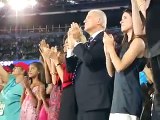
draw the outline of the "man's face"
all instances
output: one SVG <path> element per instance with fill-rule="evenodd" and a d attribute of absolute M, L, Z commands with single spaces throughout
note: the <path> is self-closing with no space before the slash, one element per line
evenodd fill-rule
<path fill-rule="evenodd" d="M 97 27 L 98 23 L 98 17 L 96 13 L 91 11 L 91 12 L 88 13 L 85 20 L 84 21 L 85 25 L 84 23 L 84 30 L 89 33 L 91 31 Z"/>
<path fill-rule="evenodd" d="M 23 69 L 20 67 L 14 67 L 13 70 L 12 74 L 14 75 L 18 75 L 23 74 Z"/>

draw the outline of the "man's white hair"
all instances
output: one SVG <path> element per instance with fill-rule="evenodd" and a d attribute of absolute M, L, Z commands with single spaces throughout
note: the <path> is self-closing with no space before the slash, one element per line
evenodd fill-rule
<path fill-rule="evenodd" d="M 89 12 L 93 12 L 97 14 L 100 18 L 102 26 L 104 29 L 105 31 L 107 24 L 107 16 L 106 15 L 102 10 L 98 9 L 94 9 Z"/>

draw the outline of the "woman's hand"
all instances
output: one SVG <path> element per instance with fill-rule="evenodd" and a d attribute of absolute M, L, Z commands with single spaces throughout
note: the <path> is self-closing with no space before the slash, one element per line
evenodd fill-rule
<path fill-rule="evenodd" d="M 29 77 L 25 77 L 23 81 L 23 85 L 26 89 L 30 89 L 30 82 L 28 78 Z"/>
<path fill-rule="evenodd" d="M 46 42 L 45 40 L 42 40 L 39 45 L 39 50 L 44 60 L 47 58 L 49 58 L 48 54 L 49 50 L 49 46 Z"/>
<path fill-rule="evenodd" d="M 115 47 L 115 43 L 113 35 L 111 34 L 104 33 L 103 41 L 104 45 L 104 50 L 107 54 L 108 53 L 110 49 Z"/>
<path fill-rule="evenodd" d="M 49 52 L 49 57 L 55 61 L 58 61 L 59 59 L 59 53 L 56 46 L 55 47 L 51 47 L 50 51 Z"/>

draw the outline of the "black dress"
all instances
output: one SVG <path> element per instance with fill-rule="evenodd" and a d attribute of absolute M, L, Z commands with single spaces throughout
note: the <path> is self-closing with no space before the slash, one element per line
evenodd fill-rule
<path fill-rule="evenodd" d="M 112 104 L 111 111 L 111 115 L 112 113 L 116 113 L 123 114 L 132 115 L 136 117 L 140 118 L 141 113 L 142 109 L 142 105 L 143 99 L 141 88 L 139 81 L 139 72 L 143 70 L 145 63 L 145 58 L 136 58 L 132 64 L 129 67 L 122 71 L 118 73 L 118 72 L 115 73 L 114 90 Z M 120 58 L 122 58 L 125 53 L 128 49 L 130 45 L 131 44 L 127 42 L 125 45 L 125 47 L 123 47 L 120 53 Z"/>

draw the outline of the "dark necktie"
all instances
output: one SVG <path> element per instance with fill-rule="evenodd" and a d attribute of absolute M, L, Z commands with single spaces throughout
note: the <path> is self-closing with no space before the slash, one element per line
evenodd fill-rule
<path fill-rule="evenodd" d="M 93 41 L 93 37 L 90 37 L 88 40 L 87 47 L 90 47 L 91 42 Z"/>
<path fill-rule="evenodd" d="M 93 39 L 93 37 L 91 37 L 88 39 L 89 43 L 91 43 Z"/>

